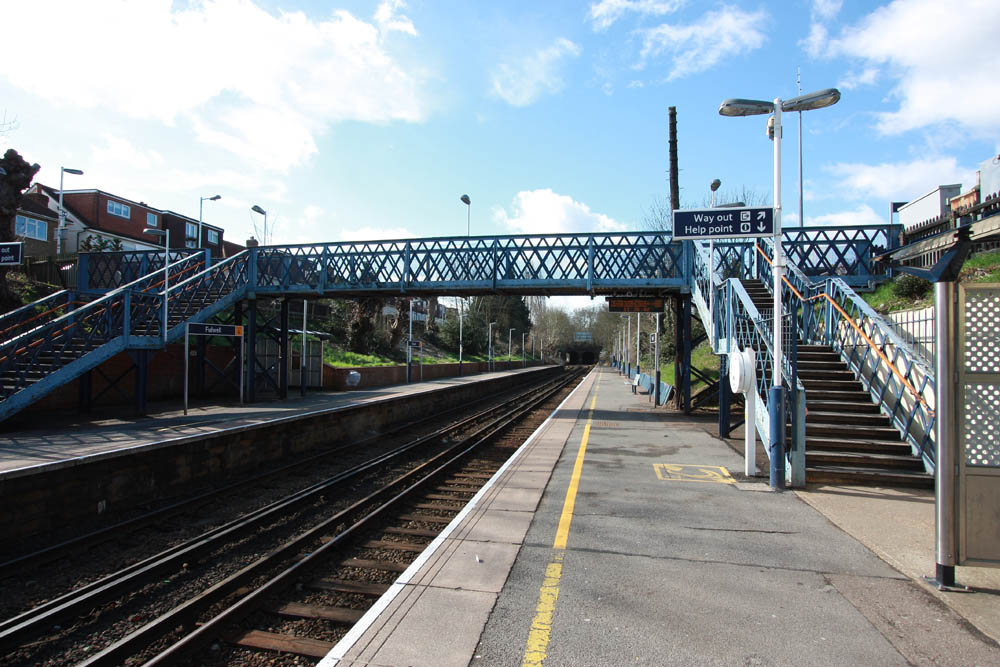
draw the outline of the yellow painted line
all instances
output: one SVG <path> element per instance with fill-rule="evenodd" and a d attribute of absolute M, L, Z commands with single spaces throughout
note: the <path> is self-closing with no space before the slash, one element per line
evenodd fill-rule
<path fill-rule="evenodd" d="M 581 474 L 593 418 L 600 376 L 599 375 L 589 410 L 588 419 L 584 429 L 567 492 L 553 546 L 555 553 L 547 567 L 536 607 L 536 613 L 533 619 L 522 662 L 522 667 L 541 667 L 547 655 L 547 648 L 550 641 L 552 622 L 559 594 L 563 558 L 567 543 Z"/>
<path fill-rule="evenodd" d="M 713 466 L 690 464 L 670 464 L 658 463 L 653 465 L 653 469 L 659 480 L 666 481 L 700 482 L 731 484 L 735 484 L 736 480 L 732 477 L 726 468 L 719 466 Z"/>

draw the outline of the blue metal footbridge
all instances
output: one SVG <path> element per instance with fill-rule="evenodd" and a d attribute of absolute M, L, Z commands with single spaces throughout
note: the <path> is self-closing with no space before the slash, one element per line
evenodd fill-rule
<path fill-rule="evenodd" d="M 667 232 L 628 232 L 624 233 L 459 237 L 255 247 L 214 263 L 204 251 L 172 251 L 167 268 L 169 290 L 164 291 L 163 252 L 99 253 L 81 256 L 77 289 L 62 291 L 0 317 L 0 422 L 122 352 L 128 352 L 136 363 L 138 387 L 145 382 L 150 355 L 184 338 L 185 324 L 226 318 L 245 325 L 249 341 L 257 339 L 257 302 L 278 299 L 282 304 L 279 328 L 288 332 L 288 302 L 295 299 L 496 294 L 678 296 L 689 327 L 692 311 L 703 321 L 714 352 L 725 358 L 738 349 L 754 348 L 758 365 L 759 399 L 766 405 L 771 369 L 771 313 L 758 311 L 743 286 L 751 278 L 770 286 L 769 242 L 714 242 L 674 242 Z M 855 293 L 890 277 L 871 258 L 896 247 L 899 229 L 893 226 L 791 228 L 782 237 L 790 274 L 782 297 L 789 341 L 824 340 L 838 349 L 929 466 L 933 413 L 924 397 L 933 394 L 933 377 L 909 347 Z M 791 484 L 802 484 L 805 415 L 793 344 L 781 367 L 791 398 L 792 435 L 787 465 Z M 691 404 L 688 372 L 679 387 L 685 409 Z M 720 419 L 728 416 L 729 396 L 720 382 Z M 755 425 L 767 449 L 769 437 L 765 418 Z M 249 345 L 245 362 L 254 368 L 255 345 Z M 681 355 L 690 369 L 690 336 Z"/>

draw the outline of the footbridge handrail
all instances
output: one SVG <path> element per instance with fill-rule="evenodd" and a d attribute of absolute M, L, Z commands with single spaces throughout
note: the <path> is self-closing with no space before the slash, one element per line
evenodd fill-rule
<path fill-rule="evenodd" d="M 916 351 L 841 278 L 828 278 L 820 284 L 809 281 L 799 272 L 790 269 L 783 277 L 783 281 L 798 302 L 796 306 L 805 339 L 833 345 L 873 398 L 907 440 L 916 454 L 922 457 L 929 471 L 933 471 L 934 463 L 935 381 L 934 372 Z M 773 258 L 764 249 L 772 250 L 773 246 L 758 244 L 756 249 L 770 267 Z"/>
<path fill-rule="evenodd" d="M 754 425 L 769 456 L 771 437 L 768 415 L 773 362 L 772 329 L 767 319 L 758 311 L 740 280 L 748 278 L 754 267 L 741 261 L 737 277 L 723 279 L 721 273 L 717 271 L 706 242 L 694 242 L 694 265 L 692 269 L 692 298 L 711 332 L 712 348 L 718 354 L 733 354 L 748 347 L 755 352 L 757 380 L 757 401 L 761 408 L 756 412 Z M 805 480 L 805 389 L 797 377 L 794 345 L 788 345 L 789 354 L 782 357 L 781 377 L 790 397 L 792 425 L 792 438 L 786 452 L 785 470 L 792 486 L 801 486 Z M 711 298 L 706 294 L 710 290 L 715 292 Z M 729 378 L 720 378 L 724 383 Z"/>

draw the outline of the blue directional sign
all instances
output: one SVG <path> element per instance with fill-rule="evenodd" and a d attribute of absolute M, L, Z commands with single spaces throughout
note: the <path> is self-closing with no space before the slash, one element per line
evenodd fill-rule
<path fill-rule="evenodd" d="M 714 208 L 694 210 L 673 210 L 673 239 L 678 240 L 720 239 L 761 237 L 773 235 L 773 208 Z"/>
<path fill-rule="evenodd" d="M 10 243 L 0 243 L 0 266 L 21 265 L 23 262 L 23 242 L 12 242 Z"/>

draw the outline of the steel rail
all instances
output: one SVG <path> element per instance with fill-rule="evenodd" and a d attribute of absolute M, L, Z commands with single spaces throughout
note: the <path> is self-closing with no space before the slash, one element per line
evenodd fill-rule
<path fill-rule="evenodd" d="M 493 424 L 487 426 L 421 465 L 313 528 L 300 541 L 281 547 L 284 552 L 300 549 L 310 540 L 320 536 L 329 528 L 342 523 L 355 512 L 414 479 L 412 483 L 335 535 L 250 593 L 209 620 L 199 624 L 195 630 L 177 641 L 156 657 L 144 664 L 148 667 L 175 664 L 223 634 L 226 627 L 258 609 L 266 599 L 292 583 L 295 576 L 322 561 L 329 553 L 337 551 L 344 543 L 433 481 L 512 423 L 545 401 L 579 375 L 574 374 L 530 401 L 509 411 Z M 251 568 L 262 567 L 273 558 L 269 556 L 249 566 L 226 581 L 216 585 L 209 600 L 193 600 L 151 622 L 147 628 L 161 623 L 172 629 L 185 622 L 192 622 L 196 613 L 195 603 L 206 609 L 256 574 Z M 87 667 L 116 664 L 129 655 L 111 648 L 80 665 Z M 118 642 L 124 646 L 131 643 L 130 636 Z"/>
<path fill-rule="evenodd" d="M 220 546 L 221 540 L 246 534 L 267 520 L 278 517 L 338 485 L 446 434 L 466 428 L 486 415 L 505 409 L 504 405 L 490 407 L 460 421 L 414 439 L 381 455 L 261 508 L 253 513 L 222 525 L 200 536 L 132 565 L 76 591 L 66 594 L 4 622 L 4 630 L 0 632 L 0 649 L 8 649 L 69 617 L 79 614 L 82 610 L 114 598 L 130 586 L 142 584 L 146 581 Z M 531 388 L 522 394 L 530 394 L 538 388 Z"/>
<path fill-rule="evenodd" d="M 165 519 L 184 512 L 194 507 L 231 492 L 315 463 L 331 456 L 396 435 L 405 430 L 445 418 L 451 414 L 464 411 L 471 407 L 491 401 L 496 396 L 485 396 L 431 415 L 397 425 L 376 434 L 335 447 L 233 483 L 228 484 L 143 514 L 33 552 L 22 555 L 0 563 L 0 577 L 5 576 L 13 569 L 29 563 L 34 564 L 43 563 L 62 557 L 76 549 L 100 543 L 114 538 L 117 534 L 129 529 L 139 529 L 158 519 Z M 349 406 L 342 410 L 341 415 L 370 408 L 368 404 Z M 244 429 L 244 425 L 221 429 L 210 436 L 217 437 L 230 431 Z M 10 619 L 0 620 L 0 633 L 11 625 Z M 73 590 L 78 593 L 87 588 L 83 587 Z M 39 610 L 44 604 L 34 609 Z"/>

